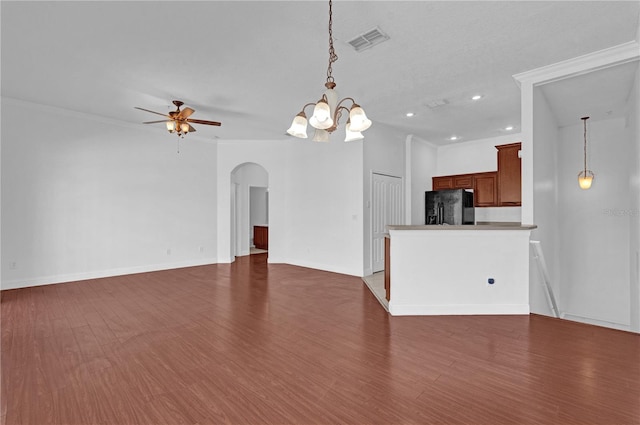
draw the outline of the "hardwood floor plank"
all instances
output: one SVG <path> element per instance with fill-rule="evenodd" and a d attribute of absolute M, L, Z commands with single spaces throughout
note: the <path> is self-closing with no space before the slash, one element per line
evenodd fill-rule
<path fill-rule="evenodd" d="M 392 317 L 387 314 L 359 278 L 281 264 L 266 264 L 266 254 L 239 257 L 236 262 L 5 291 L 0 293 L 1 321 L 0 421 L 5 425 L 176 424 L 555 424 L 639 425 L 640 419 L 640 335 L 539 316 L 462 316 Z"/>

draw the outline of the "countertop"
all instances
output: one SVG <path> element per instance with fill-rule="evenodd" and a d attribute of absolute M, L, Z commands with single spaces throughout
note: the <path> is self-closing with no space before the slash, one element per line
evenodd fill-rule
<path fill-rule="evenodd" d="M 486 223 L 488 224 L 464 225 L 391 225 L 387 226 L 387 230 L 434 230 L 438 231 L 447 230 L 531 230 L 537 228 L 537 225 L 522 225 L 519 223 Z"/>

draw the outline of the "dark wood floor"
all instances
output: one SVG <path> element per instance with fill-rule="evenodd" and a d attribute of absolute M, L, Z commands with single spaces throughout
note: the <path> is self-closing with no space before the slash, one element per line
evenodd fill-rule
<path fill-rule="evenodd" d="M 640 424 L 640 335 L 536 316 L 389 317 L 359 278 L 285 265 L 266 265 L 266 254 L 243 257 L 231 265 L 214 265 L 6 291 L 1 294 L 2 340 L 1 417 L 4 424 L 302 424 Z"/>

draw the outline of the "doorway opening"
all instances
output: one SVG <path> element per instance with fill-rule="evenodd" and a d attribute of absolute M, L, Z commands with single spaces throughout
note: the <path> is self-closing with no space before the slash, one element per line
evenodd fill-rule
<path fill-rule="evenodd" d="M 269 178 L 267 170 L 259 164 L 253 163 L 242 163 L 231 171 L 231 221 L 230 225 L 231 233 L 231 247 L 232 261 L 239 256 L 244 256 L 256 253 L 263 254 L 267 252 L 268 248 L 269 206 L 268 200 L 269 184 Z"/>

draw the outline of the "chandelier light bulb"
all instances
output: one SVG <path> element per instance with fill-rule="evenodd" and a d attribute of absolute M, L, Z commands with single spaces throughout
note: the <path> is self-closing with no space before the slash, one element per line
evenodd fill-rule
<path fill-rule="evenodd" d="M 166 123 L 166 127 L 169 132 L 172 133 L 175 131 L 175 122 L 173 121 L 167 121 Z"/>

